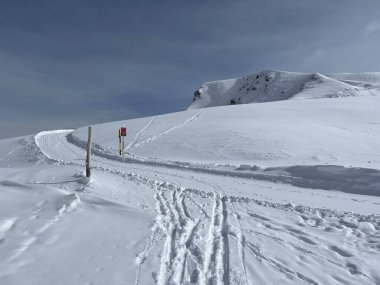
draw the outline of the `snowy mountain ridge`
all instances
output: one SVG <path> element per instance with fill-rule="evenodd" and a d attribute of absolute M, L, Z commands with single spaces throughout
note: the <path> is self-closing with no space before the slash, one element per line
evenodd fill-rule
<path fill-rule="evenodd" d="M 303 99 L 326 98 L 354 96 L 380 95 L 380 72 L 366 73 L 340 73 L 328 75 L 323 75 L 319 73 L 304 73 L 266 70 L 254 74 L 238 78 L 204 83 L 201 87 L 194 92 L 193 103 L 187 108 L 189 109 L 240 104 L 254 103 L 276 101 L 291 99 Z"/>

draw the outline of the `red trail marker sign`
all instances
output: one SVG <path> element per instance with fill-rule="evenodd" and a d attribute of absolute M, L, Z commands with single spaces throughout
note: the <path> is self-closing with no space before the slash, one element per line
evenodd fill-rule
<path fill-rule="evenodd" d="M 127 132 L 127 129 L 123 127 L 121 127 L 119 131 L 120 132 L 120 136 L 126 136 Z"/>

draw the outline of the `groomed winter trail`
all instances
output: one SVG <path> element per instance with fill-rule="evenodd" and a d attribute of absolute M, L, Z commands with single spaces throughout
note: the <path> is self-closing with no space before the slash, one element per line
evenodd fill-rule
<path fill-rule="evenodd" d="M 93 177 L 106 173 L 112 179 L 124 181 L 130 185 L 144 185 L 150 192 L 153 216 L 146 230 L 146 234 L 135 254 L 135 276 L 126 277 L 125 283 L 130 284 L 313 284 L 378 284 L 380 277 L 378 270 L 380 261 L 380 219 L 378 215 L 366 213 L 365 206 L 376 207 L 377 200 L 357 199 L 358 195 L 299 187 L 278 179 L 257 179 L 253 176 L 236 175 L 232 173 L 198 167 L 194 169 L 147 160 L 121 159 L 99 148 L 92 157 Z M 62 168 L 81 167 L 85 156 L 84 148 L 69 142 L 67 136 L 71 134 L 71 130 L 41 132 L 35 136 L 35 144 L 46 158 L 45 163 Z M 133 148 L 157 138 L 171 130 L 164 131 L 154 137 L 139 141 L 145 131 L 153 124 L 153 119 L 136 136 L 128 148 Z M 0 226 L 5 235 L 9 227 L 6 223 Z M 97 196 L 97 193 L 84 193 L 79 196 Z M 319 208 L 311 201 L 317 197 Z M 134 193 L 136 201 L 143 193 Z M 192 117 L 180 126 L 196 118 Z M 357 207 L 359 211 L 351 211 Z M 340 207 L 343 202 L 347 205 Z"/>

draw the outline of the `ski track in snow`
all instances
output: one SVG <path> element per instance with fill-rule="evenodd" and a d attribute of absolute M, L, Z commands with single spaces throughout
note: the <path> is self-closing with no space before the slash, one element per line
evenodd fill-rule
<path fill-rule="evenodd" d="M 229 284 L 229 254 L 228 231 L 226 201 L 225 197 L 221 198 L 218 194 L 214 194 L 214 202 L 212 214 L 212 218 L 210 224 L 205 252 L 205 263 L 202 274 L 201 284 Z"/>
<path fill-rule="evenodd" d="M 154 118 L 148 122 L 136 135 L 133 139 L 128 145 L 125 149 L 125 150 L 129 150 L 135 147 L 135 146 L 138 142 L 141 137 L 149 128 L 154 122 Z"/>
<path fill-rule="evenodd" d="M 183 122 L 177 125 L 159 133 L 151 137 L 133 145 L 133 147 L 138 147 L 142 145 L 156 140 L 163 136 L 168 134 L 173 131 L 184 127 L 190 123 L 196 120 L 201 114 L 201 112 L 198 112 L 197 114 L 189 118 Z M 142 129 L 142 133 L 143 132 L 151 125 L 149 124 L 148 123 L 148 127 Z"/>
<path fill-rule="evenodd" d="M 274 270 L 290 280 L 298 280 L 306 284 L 323 284 L 315 278 L 303 271 L 294 263 L 284 264 L 282 257 L 272 250 L 271 246 L 287 247 L 295 256 L 312 259 L 317 265 L 334 267 L 337 272 L 347 275 L 347 284 L 353 284 L 359 280 L 364 284 L 377 284 L 369 272 L 361 272 L 361 260 L 347 249 L 328 240 L 324 235 L 330 231 L 342 232 L 342 238 L 346 235 L 351 235 L 351 246 L 370 249 L 370 240 L 380 242 L 379 232 L 380 222 L 378 217 L 344 212 L 338 212 L 328 209 L 318 209 L 300 205 L 296 206 L 290 204 L 271 202 L 250 198 L 226 195 L 221 188 L 213 186 L 214 192 L 182 187 L 168 181 L 161 181 L 121 170 L 126 168 L 124 163 L 108 158 L 94 156 L 93 170 L 102 171 L 123 177 L 136 183 L 142 183 L 152 188 L 156 206 L 156 216 L 152 226 L 151 234 L 147 238 L 147 247 L 137 258 L 137 275 L 135 284 L 139 284 L 141 275 L 153 268 L 145 268 L 144 263 L 153 250 L 160 251 L 160 266 L 154 272 L 156 284 L 250 284 L 251 280 L 247 272 L 249 266 L 246 261 L 254 259 L 265 265 L 269 274 Z M 47 158 L 45 162 L 64 166 L 69 165 L 82 165 L 62 155 L 68 153 L 67 149 L 74 154 L 84 155 L 83 149 L 68 143 L 65 137 L 69 131 L 39 133 L 35 138 L 36 145 Z M 281 222 L 262 215 L 255 210 L 264 208 L 293 219 L 294 221 Z M 358 227 L 360 222 L 373 224 L 373 233 L 361 231 Z M 235 251 L 240 258 L 240 266 L 229 262 L 234 257 Z M 264 238 L 265 244 L 259 244 Z M 154 242 L 161 239 L 163 242 Z M 162 249 L 158 248 L 162 243 Z M 236 278 L 240 275 L 240 281 Z"/>
<path fill-rule="evenodd" d="M 7 153 L 7 154 L 0 158 L 0 161 L 4 160 L 4 159 L 12 154 L 20 148 L 24 146 L 23 145 L 19 145 L 21 146 L 18 146 L 13 149 Z"/>

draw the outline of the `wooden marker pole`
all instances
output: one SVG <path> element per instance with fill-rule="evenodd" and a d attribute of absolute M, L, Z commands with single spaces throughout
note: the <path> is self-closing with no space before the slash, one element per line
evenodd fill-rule
<path fill-rule="evenodd" d="M 90 165 L 91 155 L 92 137 L 92 127 L 88 127 L 88 139 L 87 146 L 86 163 L 86 177 L 90 177 L 91 173 L 91 169 Z"/>
<path fill-rule="evenodd" d="M 122 155 L 122 151 L 121 136 L 121 132 L 119 128 L 119 155 Z"/>

